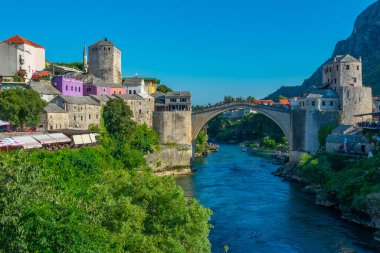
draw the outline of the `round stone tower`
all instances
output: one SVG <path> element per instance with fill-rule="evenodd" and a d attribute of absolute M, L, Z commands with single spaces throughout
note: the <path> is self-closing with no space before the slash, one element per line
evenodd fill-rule
<path fill-rule="evenodd" d="M 100 78 L 109 83 L 122 84 L 121 61 L 121 51 L 111 42 L 106 38 L 99 41 L 89 47 L 89 68 L 88 73 Z"/>

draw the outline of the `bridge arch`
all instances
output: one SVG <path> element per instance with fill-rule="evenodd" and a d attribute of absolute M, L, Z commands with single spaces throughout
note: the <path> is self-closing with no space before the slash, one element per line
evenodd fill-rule
<path fill-rule="evenodd" d="M 278 125 L 283 132 L 289 142 L 290 147 L 291 149 L 291 128 L 290 111 L 287 109 L 279 108 L 272 106 L 268 106 L 256 104 L 248 102 L 232 102 L 230 103 L 226 103 L 215 106 L 204 108 L 206 109 L 196 110 L 192 112 L 192 142 L 194 142 L 199 133 L 204 126 L 211 120 L 224 112 L 236 109 L 251 109 L 266 116 Z"/>

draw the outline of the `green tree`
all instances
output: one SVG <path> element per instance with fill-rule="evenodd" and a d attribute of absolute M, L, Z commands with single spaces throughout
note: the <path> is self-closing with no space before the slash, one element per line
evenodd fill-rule
<path fill-rule="evenodd" d="M 332 131 L 337 127 L 332 125 L 328 125 L 326 126 L 321 128 L 318 132 L 318 139 L 320 146 L 321 147 L 325 147 L 326 143 L 327 136 L 331 134 L 332 132 Z"/>
<path fill-rule="evenodd" d="M 44 109 L 47 103 L 41 99 L 38 93 L 32 90 L 28 89 L 11 89 L 0 93 L 0 118 L 4 120 L 8 121 L 14 126 L 18 126 L 22 128 L 29 127 L 35 127 L 39 125 Z"/>
<path fill-rule="evenodd" d="M 167 86 L 162 84 L 157 87 L 157 91 L 159 91 L 163 93 L 172 92 L 173 90 Z"/>
<path fill-rule="evenodd" d="M 277 100 L 284 99 L 288 99 L 288 98 L 282 95 L 279 95 L 277 98 Z"/>
<path fill-rule="evenodd" d="M 233 102 L 234 100 L 235 99 L 231 96 L 225 96 L 224 98 L 224 102 L 229 103 L 229 102 Z"/>
<path fill-rule="evenodd" d="M 106 104 L 103 109 L 103 118 L 105 126 L 107 131 L 111 137 L 123 140 L 123 141 L 130 140 L 131 136 L 135 130 L 137 124 L 132 120 L 133 114 L 128 105 L 121 99 L 113 99 Z"/>
<path fill-rule="evenodd" d="M 248 96 L 246 100 L 249 102 L 251 102 L 255 100 L 256 99 L 252 96 Z"/>
<path fill-rule="evenodd" d="M 83 64 L 82 62 L 78 62 L 66 63 L 60 62 L 62 63 L 53 63 L 56 65 L 63 66 L 76 69 L 79 70 L 83 70 Z"/>
<path fill-rule="evenodd" d="M 158 147 L 159 142 L 159 138 L 155 130 L 148 128 L 148 127 L 145 123 L 137 126 L 132 136 L 131 145 L 133 149 L 135 149 L 139 150 L 145 154 L 148 153 L 154 152 Z"/>
<path fill-rule="evenodd" d="M 205 129 L 202 129 L 199 133 L 196 139 L 196 153 L 202 154 L 205 150 L 207 147 L 207 143 L 208 137 Z"/>

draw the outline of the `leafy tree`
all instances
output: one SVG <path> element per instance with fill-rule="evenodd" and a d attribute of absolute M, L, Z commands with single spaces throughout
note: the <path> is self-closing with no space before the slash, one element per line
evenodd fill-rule
<path fill-rule="evenodd" d="M 165 85 L 162 84 L 157 87 L 157 91 L 159 91 L 163 93 L 172 92 L 173 90 Z"/>
<path fill-rule="evenodd" d="M 16 74 L 13 77 L 13 81 L 16 82 L 25 82 L 27 73 L 26 70 L 25 70 L 19 69 L 21 70 L 18 70 Z"/>
<path fill-rule="evenodd" d="M 132 120 L 133 114 L 128 105 L 121 99 L 113 99 L 106 104 L 103 109 L 103 118 L 106 130 L 107 130 L 111 137 L 124 140 L 129 140 L 132 134 L 136 128 L 136 123 Z"/>
<path fill-rule="evenodd" d="M 154 152 L 158 147 L 159 142 L 159 138 L 155 130 L 148 128 L 148 127 L 145 123 L 137 126 L 132 136 L 131 145 L 133 149 L 137 149 L 145 154 L 147 153 Z"/>
<path fill-rule="evenodd" d="M 275 147 L 276 145 L 276 144 L 275 140 L 271 139 L 271 138 L 267 136 L 263 138 L 263 145 L 266 147 Z"/>
<path fill-rule="evenodd" d="M 326 126 L 321 128 L 318 133 L 318 140 L 321 147 L 325 147 L 326 143 L 327 136 L 332 133 L 332 131 L 337 127 L 332 125 L 328 125 Z"/>
<path fill-rule="evenodd" d="M 283 99 L 288 99 L 288 98 L 282 95 L 279 95 L 277 98 L 278 100 Z"/>
<path fill-rule="evenodd" d="M 234 101 L 234 98 L 231 96 L 225 96 L 224 98 L 224 102 L 229 103 Z"/>
<path fill-rule="evenodd" d="M 145 171 L 134 172 L 125 170 L 123 162 L 110 155 L 104 146 L 76 149 L 63 149 L 55 152 L 45 151 L 28 152 L 24 151 L 4 152 L 0 154 L 0 182 L 2 186 L 0 192 L 0 245 L 3 252 L 210 252 L 210 244 L 208 240 L 210 211 L 200 206 L 196 201 L 186 199 L 181 188 L 177 187 L 173 179 L 156 177 Z"/>
<path fill-rule="evenodd" d="M 34 127 L 39 125 L 46 102 L 41 99 L 38 93 L 32 90 L 28 89 L 10 89 L 0 93 L 0 118 L 4 120 L 8 121 L 14 126 L 20 126 L 21 128 L 30 127 Z"/>
<path fill-rule="evenodd" d="M 199 133 L 196 139 L 196 153 L 202 154 L 205 150 L 207 147 L 207 143 L 208 137 L 205 129 L 202 129 Z"/>
<path fill-rule="evenodd" d="M 82 62 L 78 62 L 66 63 L 60 62 L 62 63 L 54 63 L 54 65 L 64 66 L 66 67 L 73 68 L 79 70 L 83 70 L 83 64 Z"/>
<path fill-rule="evenodd" d="M 246 100 L 249 102 L 251 102 L 255 100 L 256 99 L 252 96 L 248 96 Z"/>

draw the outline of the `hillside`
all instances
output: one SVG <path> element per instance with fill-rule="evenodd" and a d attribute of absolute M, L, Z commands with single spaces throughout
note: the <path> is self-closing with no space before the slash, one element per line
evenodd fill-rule
<path fill-rule="evenodd" d="M 365 86 L 369 86 L 373 88 L 373 95 L 380 95 L 380 0 L 371 5 L 359 15 L 355 22 L 352 34 L 345 40 L 339 41 L 335 47 L 332 57 L 341 54 L 350 54 L 356 57 L 362 57 L 363 63 L 363 82 Z M 284 86 L 268 96 L 268 98 L 276 99 L 279 95 L 283 95 L 289 97 L 300 95 L 314 85 L 319 85 L 322 81 L 322 77 L 321 68 L 324 63 L 322 63 L 320 68 L 319 68 L 313 73 L 311 77 L 305 80 L 301 86 Z M 326 59 L 327 61 L 331 59 Z"/>

